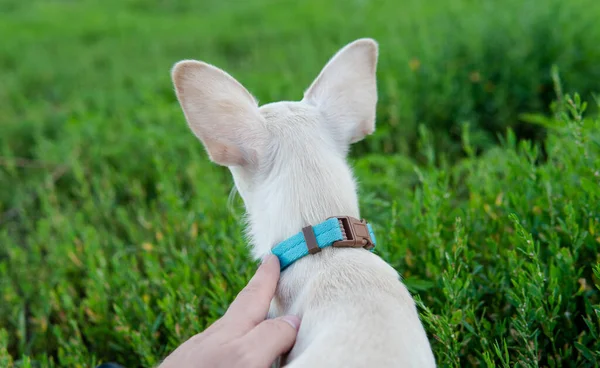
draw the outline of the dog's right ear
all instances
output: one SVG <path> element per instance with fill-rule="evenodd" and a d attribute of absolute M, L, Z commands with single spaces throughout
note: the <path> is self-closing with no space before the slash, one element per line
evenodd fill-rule
<path fill-rule="evenodd" d="M 319 75 L 305 93 L 304 101 L 318 108 L 328 120 L 328 126 L 333 132 L 335 137 L 345 150 L 349 144 L 359 141 L 368 135 L 374 132 L 377 97 L 376 70 L 378 55 L 378 44 L 372 39 L 359 39 L 345 46 L 328 62 Z"/>
<path fill-rule="evenodd" d="M 177 96 L 189 126 L 193 132 L 201 141 L 208 152 L 210 159 L 217 164 L 225 166 L 245 166 L 255 163 L 260 150 L 265 142 L 265 131 L 264 121 L 258 110 L 258 103 L 253 97 L 241 84 L 228 74 L 220 69 L 206 63 L 192 60 L 185 60 L 175 64 L 171 73 Z"/>

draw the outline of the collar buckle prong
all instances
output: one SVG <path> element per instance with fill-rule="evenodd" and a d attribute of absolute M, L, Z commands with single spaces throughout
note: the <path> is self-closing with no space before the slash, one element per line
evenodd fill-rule
<path fill-rule="evenodd" d="M 338 219 L 344 240 L 338 241 L 333 243 L 332 246 L 337 247 L 345 247 L 364 248 L 368 250 L 372 249 L 374 247 L 374 243 L 370 235 L 367 220 L 361 220 L 348 216 L 341 216 L 339 217 L 334 217 Z"/>

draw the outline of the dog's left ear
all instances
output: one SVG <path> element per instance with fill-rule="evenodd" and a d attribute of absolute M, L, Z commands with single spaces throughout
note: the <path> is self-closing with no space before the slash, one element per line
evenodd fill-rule
<path fill-rule="evenodd" d="M 220 165 L 231 167 L 255 165 L 261 152 L 261 148 L 265 143 L 266 139 L 265 134 L 264 120 L 259 111 L 257 102 L 249 92 L 237 81 L 231 76 L 222 70 L 206 63 L 192 60 L 185 60 L 177 63 L 172 70 L 172 79 L 176 89 L 177 96 L 189 126 L 193 132 L 201 141 L 205 147 L 212 161 Z"/>
<path fill-rule="evenodd" d="M 325 117 L 327 126 L 332 132 L 336 140 L 346 148 L 350 144 L 362 140 L 365 136 L 374 132 L 377 97 L 376 76 L 376 69 L 378 54 L 378 45 L 373 39 L 359 39 L 342 48 L 327 64 L 316 79 L 304 94 L 304 101 L 318 108 Z"/>

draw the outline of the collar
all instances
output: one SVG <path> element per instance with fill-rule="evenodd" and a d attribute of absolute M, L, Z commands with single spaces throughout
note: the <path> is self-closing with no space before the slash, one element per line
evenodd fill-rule
<path fill-rule="evenodd" d="M 329 246 L 340 247 L 364 248 L 372 251 L 376 244 L 376 240 L 371 225 L 365 220 L 359 220 L 355 218 L 346 216 L 340 217 L 332 217 L 321 223 L 315 226 L 308 226 L 304 228 L 298 233 L 278 244 L 270 251 L 279 258 L 281 271 L 299 259 L 309 254 L 315 254 L 321 251 L 321 249 Z"/>

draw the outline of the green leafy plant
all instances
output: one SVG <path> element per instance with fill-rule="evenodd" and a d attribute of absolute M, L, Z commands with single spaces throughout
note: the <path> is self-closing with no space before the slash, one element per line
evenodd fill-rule
<path fill-rule="evenodd" d="M 243 235 L 243 209 L 240 198 L 229 199 L 232 186 L 228 172 L 209 163 L 203 150 L 184 124 L 167 72 L 175 60 L 201 58 L 229 70 L 263 101 L 295 99 L 330 54 L 350 39 L 368 35 L 380 41 L 378 131 L 354 151 L 351 159 L 360 183 L 362 214 L 374 224 L 379 242 L 376 252 L 398 270 L 416 299 L 440 367 L 593 367 L 600 364 L 600 122 L 592 95 L 598 79 L 599 2 L 589 0 L 477 2 L 459 0 L 427 2 L 341 1 L 268 2 L 253 0 L 234 7 L 218 1 L 0 1 L 0 34 L 7 35 L 0 44 L 0 361 L 1 367 L 93 367 L 103 361 L 117 361 L 129 367 L 154 365 L 179 344 L 220 317 L 254 271 Z"/>

